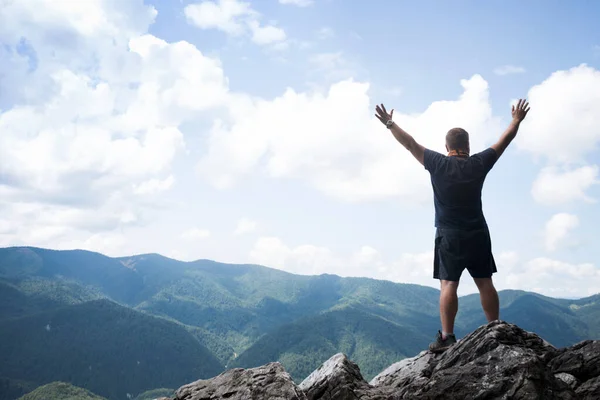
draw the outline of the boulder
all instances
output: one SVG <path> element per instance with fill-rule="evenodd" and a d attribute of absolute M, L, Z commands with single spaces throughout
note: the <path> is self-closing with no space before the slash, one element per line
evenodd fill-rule
<path fill-rule="evenodd" d="M 563 372 L 555 374 L 555 377 L 563 382 L 573 389 L 575 389 L 579 386 L 579 382 L 576 377 L 570 374 Z"/>
<path fill-rule="evenodd" d="M 177 390 L 174 399 L 179 400 L 219 400 L 223 399 L 232 400 L 260 400 L 264 399 L 277 400 L 306 400 L 304 393 L 298 389 L 289 375 L 280 363 L 274 362 L 256 368 L 248 369 L 237 368 L 229 370 L 211 379 L 197 381 L 186 385 Z"/>
<path fill-rule="evenodd" d="M 338 353 L 324 363 L 307 377 L 298 387 L 306 394 L 308 400 L 330 400 L 383 399 L 383 393 L 379 390 L 372 388 L 364 379 L 358 366 L 347 358 L 344 354 Z"/>
<path fill-rule="evenodd" d="M 593 378 L 588 380 L 577 388 L 576 391 L 577 394 L 581 400 L 596 400 L 600 399 L 600 376 Z"/>
<path fill-rule="evenodd" d="M 600 375 L 600 341 L 595 341 L 587 340 L 570 347 L 565 348 L 560 350 L 558 355 L 552 359 L 550 365 L 553 373 L 559 373 L 563 372 L 571 374 L 581 381 L 585 381 L 589 379 Z"/>
<path fill-rule="evenodd" d="M 373 386 L 396 388 L 400 388 L 410 384 L 418 385 L 426 383 L 430 377 L 433 370 L 438 361 L 440 355 L 428 351 L 424 351 L 414 357 L 405 359 L 393 364 L 372 379 L 369 383 Z"/>
<path fill-rule="evenodd" d="M 554 376 L 547 367 L 547 362 L 558 353 L 556 349 L 536 335 L 523 330 L 515 325 L 499 321 L 495 321 L 476 330 L 458 342 L 438 358 L 430 355 L 426 366 L 422 364 L 418 378 L 396 387 L 391 393 L 399 398 L 440 399 L 494 398 L 527 399 L 537 398 L 552 399 L 576 399 L 575 393 L 569 386 Z M 393 382 L 394 376 L 407 375 L 403 367 L 396 372 L 387 377 L 387 382 Z M 414 368 L 413 363 L 409 363 L 405 368 Z M 426 353 L 419 356 L 424 359 Z"/>

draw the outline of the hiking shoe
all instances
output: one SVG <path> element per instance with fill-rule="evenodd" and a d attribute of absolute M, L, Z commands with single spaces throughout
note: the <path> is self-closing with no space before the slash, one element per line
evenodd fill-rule
<path fill-rule="evenodd" d="M 451 334 L 447 335 L 445 339 L 443 339 L 441 330 L 437 333 L 436 340 L 429 345 L 429 350 L 435 353 L 442 352 L 446 350 L 451 346 L 457 342 L 455 335 Z"/>

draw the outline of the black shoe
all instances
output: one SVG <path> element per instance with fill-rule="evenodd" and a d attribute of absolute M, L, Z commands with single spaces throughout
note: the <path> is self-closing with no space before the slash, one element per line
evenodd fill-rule
<path fill-rule="evenodd" d="M 451 334 L 447 335 L 445 339 L 443 339 L 441 331 L 439 331 L 436 337 L 436 341 L 431 343 L 429 346 L 429 351 L 436 353 L 443 352 L 451 346 L 457 342 L 455 335 Z"/>

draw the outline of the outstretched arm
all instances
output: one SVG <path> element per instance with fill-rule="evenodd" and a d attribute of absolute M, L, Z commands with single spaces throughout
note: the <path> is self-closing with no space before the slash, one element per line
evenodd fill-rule
<path fill-rule="evenodd" d="M 400 127 L 392 120 L 393 110 L 388 114 L 383 104 L 376 106 L 376 116 L 392 133 L 395 138 L 399 142 L 424 166 L 424 156 L 425 148 L 421 145 L 409 134 Z"/>
<path fill-rule="evenodd" d="M 516 136 L 521 122 L 523 121 L 529 111 L 529 104 L 526 100 L 520 99 L 516 107 L 513 104 L 512 109 L 512 120 L 510 124 L 498 141 L 498 142 L 491 146 L 496 151 L 498 159 L 500 157 L 508 146 Z"/>

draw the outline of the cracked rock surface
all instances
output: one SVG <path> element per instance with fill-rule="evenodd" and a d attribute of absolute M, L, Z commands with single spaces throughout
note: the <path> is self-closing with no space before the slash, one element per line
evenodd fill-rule
<path fill-rule="evenodd" d="M 402 360 L 388 367 L 369 382 L 365 381 L 358 366 L 341 353 L 334 355 L 297 386 L 279 363 L 271 363 L 257 368 L 229 370 L 212 379 L 200 380 L 182 387 L 176 393 L 174 400 L 216 400 L 220 399 L 243 400 L 358 400 L 443 399 L 542 399 L 546 400 L 563 399 L 600 400 L 600 341 L 584 341 L 568 348 L 556 349 L 537 335 L 523 330 L 516 325 L 500 321 L 494 321 L 477 329 L 442 354 L 434 354 L 426 350 L 414 357 Z"/>

